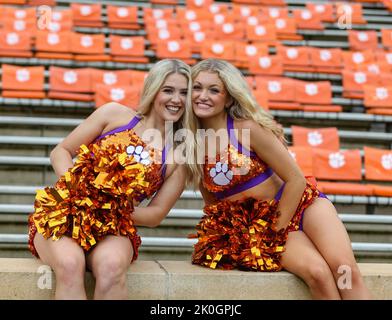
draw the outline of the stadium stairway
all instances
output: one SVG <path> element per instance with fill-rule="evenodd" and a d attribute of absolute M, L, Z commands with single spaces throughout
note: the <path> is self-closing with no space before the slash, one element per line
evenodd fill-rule
<path fill-rule="evenodd" d="M 58 142 L 95 109 L 95 103 L 54 99 L 7 98 L 0 95 L 0 282 L 0 299 L 47 299 L 53 297 L 54 281 L 52 277 L 52 289 L 40 289 L 39 284 L 45 271 L 39 261 L 32 259 L 27 249 L 27 214 L 31 212 L 36 189 L 54 183 L 56 178 L 51 169 L 48 157 L 53 146 Z M 200 194 L 186 190 L 158 229 L 140 228 L 143 242 L 139 261 L 131 265 L 128 275 L 128 281 L 131 299 L 309 299 L 309 293 L 301 280 L 288 273 L 261 274 L 237 271 L 218 271 L 192 266 L 190 262 L 193 240 L 187 238 L 200 218 L 203 204 Z M 366 282 L 377 299 L 392 299 L 392 197 L 328 194 L 335 205 L 349 233 L 353 248 Z M 343 98 L 344 85 L 342 75 L 316 72 L 285 71 L 282 75 L 296 80 L 315 81 L 327 80 L 331 83 L 332 103 L 343 107 L 343 112 L 310 112 L 272 109 L 271 113 L 284 126 L 286 135 L 291 138 L 291 125 L 300 125 L 310 127 L 338 127 L 342 148 L 361 148 L 365 145 L 377 148 L 392 149 L 392 115 L 369 114 L 362 99 Z M 24 58 L 8 56 L 0 57 L 0 65 L 45 66 L 45 90 L 50 89 L 48 82 L 48 69 L 52 66 L 72 68 L 88 67 L 109 70 L 131 69 L 146 72 L 158 58 L 150 43 L 146 42 L 145 56 L 149 63 L 127 63 L 107 61 L 78 61 L 58 59 Z M 282 44 L 289 46 L 314 46 L 320 48 L 349 48 L 347 29 L 342 31 L 336 23 L 324 23 L 325 29 L 321 31 L 297 29 L 303 40 L 283 40 Z M 352 26 L 354 30 L 377 30 L 379 36 L 381 28 L 392 28 L 391 15 L 381 3 L 362 3 L 362 12 L 367 24 Z M 91 34 L 139 35 L 146 36 L 145 30 L 122 30 L 106 28 L 75 27 L 73 31 Z M 103 4 L 132 5 L 142 7 L 164 8 L 168 6 L 151 5 L 148 1 L 98 1 Z M 57 0 L 57 9 L 69 8 L 72 3 L 97 3 L 92 0 L 75 1 Z M 308 1 L 300 0 L 287 0 L 288 10 L 303 9 Z M 91 274 L 86 273 L 87 289 L 91 297 L 93 281 Z M 139 9 L 139 23 L 143 25 L 143 14 Z M 102 20 L 107 22 L 107 13 L 104 7 Z M 202 57 L 197 53 L 191 56 L 197 60 Z M 270 53 L 276 53 L 275 48 L 270 48 Z M 219 5 L 230 1 L 217 1 Z M 326 1 L 313 1 L 320 4 Z"/>

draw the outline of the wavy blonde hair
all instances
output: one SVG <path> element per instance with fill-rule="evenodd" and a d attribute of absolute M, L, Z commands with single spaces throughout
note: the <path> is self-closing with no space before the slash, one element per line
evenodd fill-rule
<path fill-rule="evenodd" d="M 228 93 L 232 98 L 233 102 L 228 109 L 226 109 L 230 116 L 234 119 L 253 120 L 263 127 L 270 130 L 286 145 L 286 140 L 284 136 L 284 132 L 282 126 L 277 123 L 271 114 L 258 104 L 252 93 L 246 80 L 240 71 L 233 65 L 223 60 L 215 59 L 207 59 L 197 63 L 197 64 L 192 67 L 192 82 L 197 77 L 200 72 L 205 72 L 216 73 L 223 83 Z M 192 168 L 192 172 L 197 172 L 197 177 L 194 179 L 200 179 L 202 170 L 200 166 L 195 164 L 195 168 Z M 196 130 L 194 132 L 195 136 L 200 125 L 199 121 L 196 121 Z M 201 147 L 195 141 L 197 148 Z M 194 184 L 199 182 L 195 181 Z"/>
<path fill-rule="evenodd" d="M 191 91 L 192 87 L 191 74 L 191 67 L 179 59 L 164 59 L 153 65 L 144 81 L 144 84 L 138 109 L 137 108 L 137 113 L 142 117 L 146 116 L 152 109 L 153 104 L 157 94 L 167 78 L 169 76 L 173 74 L 178 74 L 182 75 L 186 78 L 188 83 L 187 88 L 187 94 L 184 113 L 180 120 L 174 123 L 173 126 L 174 134 L 181 129 L 187 129 L 193 132 L 196 120 L 192 108 Z M 185 149 L 186 163 L 190 163 L 194 161 L 193 159 L 195 147 L 194 143 L 194 139 L 187 139 L 185 145 Z M 187 184 L 190 182 L 193 175 L 189 170 L 194 169 L 187 165 Z M 179 142 L 175 140 L 172 147 L 175 148 L 179 145 Z"/>

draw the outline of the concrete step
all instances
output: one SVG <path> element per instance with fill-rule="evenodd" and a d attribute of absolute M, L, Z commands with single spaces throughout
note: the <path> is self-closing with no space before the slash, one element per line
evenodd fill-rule
<path fill-rule="evenodd" d="M 193 265 L 188 261 L 166 261 L 162 260 L 150 261 L 137 260 L 128 268 L 127 281 L 129 292 L 129 299 L 142 300 L 262 300 L 302 300 L 311 298 L 309 291 L 303 281 L 294 275 L 284 271 L 271 273 L 263 272 L 250 272 L 234 270 L 215 270 L 199 266 Z M 9 258 L 0 258 L 0 299 L 30 299 L 34 300 L 53 299 L 54 295 L 55 281 L 54 273 L 37 259 Z M 359 263 L 359 267 L 364 278 L 365 282 L 375 299 L 386 300 L 392 299 L 392 264 L 366 263 Z M 86 272 L 85 280 L 88 296 L 92 297 L 95 282 L 90 272 Z"/>

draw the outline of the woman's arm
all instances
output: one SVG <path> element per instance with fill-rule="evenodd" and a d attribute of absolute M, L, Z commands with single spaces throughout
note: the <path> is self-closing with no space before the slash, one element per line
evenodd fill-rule
<path fill-rule="evenodd" d="M 51 151 L 50 158 L 53 169 L 58 177 L 62 176 L 67 170 L 73 166 L 73 158 L 82 144 L 88 144 L 100 135 L 101 135 L 104 129 L 107 125 L 109 121 L 108 119 L 113 119 L 114 114 L 118 112 L 124 112 L 124 106 L 116 103 L 107 103 L 96 110 L 78 126 L 61 142 Z"/>
<path fill-rule="evenodd" d="M 185 187 L 186 175 L 185 167 L 182 165 L 169 164 L 167 168 L 167 172 L 173 171 L 172 173 L 166 175 L 168 176 L 162 186 L 148 205 L 147 207 L 136 207 L 132 215 L 132 219 L 136 226 L 157 227 L 167 215 L 178 199 L 181 195 Z"/>
<path fill-rule="evenodd" d="M 281 213 L 276 225 L 277 230 L 287 227 L 297 208 L 303 193 L 306 186 L 306 180 L 302 172 L 283 144 L 270 130 L 263 128 L 258 124 L 256 122 L 247 120 L 240 126 L 250 130 L 250 146 L 265 163 L 285 182 L 283 193 L 279 202 L 278 209 Z"/>
<path fill-rule="evenodd" d="M 206 205 L 208 205 L 216 201 L 216 200 L 215 196 L 211 193 L 204 187 L 202 182 L 200 182 L 199 185 L 199 189 L 202 195 L 204 201 Z"/>

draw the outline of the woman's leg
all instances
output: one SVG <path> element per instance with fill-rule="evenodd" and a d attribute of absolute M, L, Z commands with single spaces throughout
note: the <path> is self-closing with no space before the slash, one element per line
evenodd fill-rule
<path fill-rule="evenodd" d="M 94 275 L 96 280 L 96 285 L 94 295 L 94 299 L 128 299 L 127 272 L 132 260 L 134 250 L 131 242 L 128 237 L 120 236 L 114 236 L 110 235 L 98 243 L 91 253 L 87 254 L 87 265 Z"/>
<path fill-rule="evenodd" d="M 301 231 L 295 231 L 289 233 L 284 252 L 281 261 L 283 268 L 301 278 L 308 285 L 313 299 L 331 299 L 340 300 L 341 298 L 335 283 L 335 280 L 328 265 L 321 255 L 307 236 Z"/>
<path fill-rule="evenodd" d="M 85 265 L 85 257 L 83 249 L 71 238 L 64 236 L 58 240 L 46 239 L 40 234 L 36 233 L 34 240 L 34 244 L 42 262 L 50 266 L 54 271 L 56 278 L 56 282 L 55 299 L 86 299 L 85 286 L 84 288 Z"/>
<path fill-rule="evenodd" d="M 303 231 L 308 236 L 322 256 L 328 264 L 332 272 L 341 296 L 344 299 L 371 299 L 371 294 L 365 285 L 353 253 L 350 239 L 345 228 L 338 215 L 334 206 L 328 199 L 322 198 L 317 198 L 314 203 L 305 210 L 303 221 Z"/>

